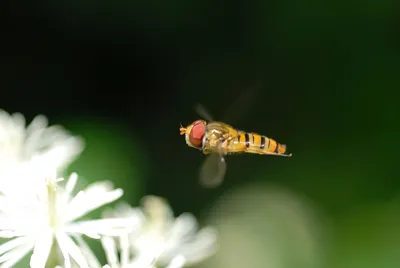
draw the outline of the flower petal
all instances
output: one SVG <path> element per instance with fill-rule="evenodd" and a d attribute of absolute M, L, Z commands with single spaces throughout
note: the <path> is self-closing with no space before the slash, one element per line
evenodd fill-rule
<path fill-rule="evenodd" d="M 65 259 L 65 266 L 66 268 L 70 268 L 71 266 L 70 260 L 69 256 L 71 256 L 77 263 L 81 268 L 89 268 L 89 267 L 85 258 L 80 250 L 80 249 L 70 237 L 64 233 L 60 232 L 56 234 L 56 238 L 57 240 L 62 253 Z"/>
<path fill-rule="evenodd" d="M 68 212 L 68 220 L 72 221 L 100 207 L 104 205 L 112 202 L 120 198 L 123 194 L 123 190 L 121 189 L 110 190 L 110 189 L 103 187 L 104 185 L 97 183 L 85 191 L 82 191 L 75 196 L 71 201 L 69 205 Z"/>
<path fill-rule="evenodd" d="M 29 243 L 27 243 L 19 247 L 14 248 L 5 254 L 0 257 L 1 268 L 2 267 L 13 267 L 13 265 L 23 258 L 27 253 L 31 251 L 34 245 L 34 241 L 29 241 Z"/>
<path fill-rule="evenodd" d="M 0 246 L 0 255 L 4 254 L 6 252 L 11 250 L 15 248 L 23 245 L 29 242 L 31 239 L 27 237 L 19 237 L 8 241 L 1 245 Z"/>
<path fill-rule="evenodd" d="M 102 245 L 106 255 L 107 263 L 112 267 L 117 267 L 119 266 L 117 249 L 116 246 L 114 239 L 113 239 L 110 237 L 103 237 L 101 240 Z"/>
<path fill-rule="evenodd" d="M 170 263 L 165 267 L 167 268 L 182 268 L 185 264 L 185 259 L 183 255 L 179 255 L 175 257 L 174 257 Z"/>
<path fill-rule="evenodd" d="M 58 243 L 62 256 L 63 254 L 64 260 L 64 268 L 71 268 L 71 263 L 69 253 L 68 244 L 67 246 L 65 241 L 64 243 L 64 239 L 63 234 L 59 233 L 61 234 L 56 233 L 58 234 L 55 234 L 56 239 Z"/>
<path fill-rule="evenodd" d="M 66 184 L 65 189 L 65 194 L 69 196 L 73 194 L 72 193 L 76 185 L 78 179 L 78 175 L 76 173 L 72 173 L 69 178 Z"/>
<path fill-rule="evenodd" d="M 175 219 L 175 221 L 173 224 L 171 232 L 172 232 L 171 237 L 172 235 L 171 239 L 192 239 L 195 234 L 196 236 L 197 227 L 198 229 L 198 224 L 196 219 L 193 214 L 187 213 L 183 213 Z"/>
<path fill-rule="evenodd" d="M 40 238 L 37 239 L 36 242 L 30 261 L 30 264 L 31 268 L 44 268 L 49 256 L 51 248 L 53 244 L 53 234 L 52 230 L 47 230 L 47 232 L 44 232 L 40 234 Z"/>
<path fill-rule="evenodd" d="M 130 255 L 130 250 L 129 239 L 127 235 L 124 235 L 119 238 L 120 246 L 120 263 L 122 267 L 124 267 L 128 266 Z"/>
<path fill-rule="evenodd" d="M 217 243 L 216 245 L 217 237 L 217 231 L 210 227 L 206 227 L 201 229 L 193 239 L 193 240 L 179 245 L 175 248 L 171 248 L 165 252 L 163 257 L 164 261 L 169 255 L 169 258 L 181 254 L 186 258 L 186 265 L 191 265 L 199 262 L 209 257 L 215 253 L 217 249 Z"/>
<path fill-rule="evenodd" d="M 83 234 L 96 239 L 100 238 L 100 235 L 109 236 L 119 236 L 123 234 L 127 234 L 132 231 L 136 229 L 138 225 L 138 221 L 134 218 L 130 218 L 124 219 L 112 218 L 114 219 L 105 219 L 84 221 L 71 223 L 64 227 L 65 231 L 69 233 L 76 233 Z"/>
<path fill-rule="evenodd" d="M 91 268 L 102 268 L 102 267 L 99 261 L 96 257 L 94 253 L 90 248 L 88 244 L 84 241 L 82 237 L 77 235 L 74 235 L 74 239 L 75 238 L 82 253 L 85 257 L 90 267 Z"/>

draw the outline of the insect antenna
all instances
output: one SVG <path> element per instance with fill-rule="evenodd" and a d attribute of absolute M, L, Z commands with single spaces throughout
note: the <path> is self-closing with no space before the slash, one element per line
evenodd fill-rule
<path fill-rule="evenodd" d="M 180 123 L 180 135 L 184 135 L 186 132 L 186 127 L 185 129 L 182 125 L 182 123 Z"/>

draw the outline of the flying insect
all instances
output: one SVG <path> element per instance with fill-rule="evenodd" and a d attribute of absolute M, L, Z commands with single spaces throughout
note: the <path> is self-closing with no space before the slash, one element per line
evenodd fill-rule
<path fill-rule="evenodd" d="M 216 187 L 222 182 L 226 172 L 226 165 L 225 156 L 233 154 L 244 153 L 263 155 L 270 155 L 287 157 L 291 157 L 293 154 L 285 154 L 287 149 L 285 144 L 279 143 L 273 139 L 263 135 L 256 133 L 239 130 L 228 124 L 213 120 L 204 109 L 198 105 L 197 110 L 208 121 L 201 119 L 197 120 L 185 127 L 180 126 L 180 135 L 185 135 L 185 140 L 188 146 L 199 150 L 207 156 L 200 170 L 200 183 L 205 187 Z"/>

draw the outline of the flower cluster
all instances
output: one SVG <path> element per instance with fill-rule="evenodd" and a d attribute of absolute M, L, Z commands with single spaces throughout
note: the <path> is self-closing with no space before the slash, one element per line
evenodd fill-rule
<path fill-rule="evenodd" d="M 158 196 L 144 196 L 140 207 L 133 207 L 125 203 L 117 204 L 114 209 L 105 210 L 103 218 L 97 219 L 86 219 L 89 213 L 120 198 L 123 194 L 123 189 L 115 189 L 110 181 L 100 181 L 89 185 L 83 189 L 77 189 L 78 174 L 72 173 L 65 179 L 60 175 L 65 169 L 83 150 L 84 144 L 82 139 L 72 135 L 60 126 L 49 126 L 46 117 L 38 116 L 26 127 L 25 118 L 20 114 L 9 114 L 0 110 L 0 236 L 4 241 L 0 246 L 0 267 L 12 267 L 29 255 L 31 268 L 57 267 L 64 268 L 76 267 L 99 268 L 146 268 L 159 267 L 178 268 L 204 260 L 215 252 L 217 235 L 214 229 L 210 227 L 199 228 L 193 215 L 185 213 L 175 217 L 167 201 Z M 85 239 L 94 239 L 101 242 L 108 264 L 102 264 L 87 243 Z"/>

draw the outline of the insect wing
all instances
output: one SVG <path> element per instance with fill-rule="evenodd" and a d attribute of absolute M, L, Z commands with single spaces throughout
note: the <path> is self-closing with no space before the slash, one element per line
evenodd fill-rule
<path fill-rule="evenodd" d="M 196 113 L 201 117 L 206 120 L 208 121 L 212 121 L 214 120 L 213 118 L 206 108 L 202 105 L 198 103 L 199 104 L 196 104 L 194 108 Z"/>
<path fill-rule="evenodd" d="M 226 168 L 227 170 L 225 159 L 223 155 L 218 153 L 210 153 L 204 161 L 200 169 L 199 176 L 200 183 L 203 187 L 208 188 L 214 188 L 220 185 L 222 182 L 226 173 Z"/>
<path fill-rule="evenodd" d="M 225 108 L 225 109 L 220 119 L 226 122 L 230 122 L 234 124 L 245 121 L 245 118 L 249 116 L 250 110 L 251 112 L 256 105 L 257 107 L 257 102 L 260 98 L 259 94 L 262 87 L 262 85 L 259 81 L 255 86 L 249 87 L 245 89 L 238 92 L 233 100 L 229 102 L 229 106 Z"/>

